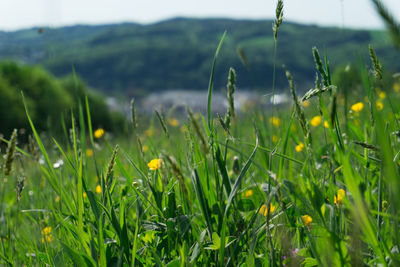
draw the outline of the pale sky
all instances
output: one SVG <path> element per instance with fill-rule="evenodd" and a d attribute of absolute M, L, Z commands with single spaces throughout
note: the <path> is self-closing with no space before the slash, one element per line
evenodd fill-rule
<path fill-rule="evenodd" d="M 153 0 L 0 0 L 0 30 L 12 30 L 37 26 L 58 26 L 78 24 L 100 24 L 126 22 L 150 23 L 178 16 L 203 18 L 204 17 L 222 17 L 252 19 L 272 19 L 277 0 Z M 373 8 L 370 0 L 284 0 L 285 7 L 284 12 L 284 17 L 287 21 L 328 26 L 342 26 L 343 21 L 345 27 L 358 28 L 382 28 L 383 24 Z M 382 0 L 393 14 L 400 20 L 400 0 Z"/>

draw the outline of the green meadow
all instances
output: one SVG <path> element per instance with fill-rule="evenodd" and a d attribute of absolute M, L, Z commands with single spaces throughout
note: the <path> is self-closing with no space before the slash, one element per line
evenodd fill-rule
<path fill-rule="evenodd" d="M 203 114 L 187 109 L 184 116 L 177 116 L 171 111 L 157 111 L 152 115 L 144 115 L 132 99 L 130 120 L 126 122 L 101 110 L 106 108 L 97 95 L 86 92 L 75 75 L 62 83 L 48 83 L 57 87 L 64 100 L 75 103 L 68 115 L 50 122 L 41 121 L 40 110 L 34 103 L 35 96 L 24 91 L 12 98 L 28 128 L 19 127 L 2 137 L 0 165 L 0 266 L 313 266 L 400 266 L 400 195 L 400 74 L 386 73 L 373 46 L 369 46 L 370 60 L 359 59 L 357 64 L 349 65 L 333 75 L 329 64 L 329 50 L 322 53 L 315 47 L 309 47 L 309 55 L 315 60 L 315 87 L 303 94 L 296 86 L 296 78 L 285 66 L 283 73 L 287 80 L 287 92 L 291 98 L 289 104 L 260 108 L 250 104 L 239 110 L 235 104 L 236 83 L 240 78 L 232 68 L 225 71 L 227 109 L 225 114 L 216 114 L 212 109 L 214 86 L 215 70 L 228 33 L 221 34 L 221 41 L 215 40 L 215 55 L 210 67 L 207 112 Z M 283 1 L 278 1 L 273 29 L 273 54 L 276 63 L 279 49 L 279 30 L 283 20 Z M 395 45 L 400 46 L 400 27 L 392 23 L 390 14 L 375 0 L 377 8 L 388 25 Z M 272 76 L 272 96 L 275 91 L 275 77 L 281 69 L 274 65 Z M 20 73 L 40 73 L 40 81 L 47 81 L 46 74 L 27 68 Z M 113 122 L 112 126 L 99 128 L 101 119 Z M 1 69 L 12 69 L 18 68 L 10 63 Z M 58 125 L 50 131 L 46 124 Z"/>

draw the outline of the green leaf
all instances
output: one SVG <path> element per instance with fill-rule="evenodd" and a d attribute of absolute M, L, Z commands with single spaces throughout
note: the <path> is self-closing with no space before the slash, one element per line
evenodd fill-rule
<path fill-rule="evenodd" d="M 252 211 L 256 209 L 254 204 L 252 200 L 250 199 L 240 199 L 238 203 L 237 202 L 237 207 L 240 211 L 249 212 L 247 211 Z"/>
<path fill-rule="evenodd" d="M 307 258 L 305 258 L 305 259 L 302 264 L 303 264 L 304 267 L 307 267 L 318 266 L 318 261 L 316 259 L 309 257 Z"/>
<path fill-rule="evenodd" d="M 208 107 L 207 111 L 208 119 L 208 125 L 211 135 L 212 133 L 213 126 L 212 119 L 211 107 L 212 101 L 212 95 L 214 83 L 214 77 L 216 61 L 217 58 L 222 45 L 226 35 L 226 31 L 225 31 L 220 41 L 215 53 L 212 65 L 211 73 L 209 81 L 208 92 Z"/>
<path fill-rule="evenodd" d="M 180 265 L 180 260 L 178 259 L 176 259 L 171 261 L 166 265 L 164 266 L 166 267 L 179 267 Z"/>

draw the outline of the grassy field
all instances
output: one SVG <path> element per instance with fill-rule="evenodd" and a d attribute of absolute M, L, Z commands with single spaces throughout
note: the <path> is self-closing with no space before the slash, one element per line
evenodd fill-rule
<path fill-rule="evenodd" d="M 61 145 L 54 139 L 44 134 L 35 136 L 27 145 L 16 146 L 16 134 L 12 136 L 2 162 L 0 234 L 0 265 L 57 266 L 69 265 L 84 266 L 128 266 L 202 266 L 206 265 L 279 266 L 349 265 L 356 266 L 381 264 L 394 266 L 399 264 L 398 240 L 399 182 L 399 152 L 398 124 L 400 92 L 398 82 L 385 92 L 372 86 L 373 77 L 365 76 L 370 96 L 359 95 L 347 101 L 352 102 L 347 113 L 340 112 L 344 100 L 341 95 L 336 96 L 334 88 L 321 93 L 322 88 L 309 99 L 296 105 L 268 110 L 249 109 L 227 121 L 189 112 L 189 120 L 181 120 L 171 117 L 136 118 L 130 137 L 117 138 L 101 129 L 91 129 L 89 108 L 84 109 L 68 134 L 69 141 Z"/>
<path fill-rule="evenodd" d="M 234 108 L 235 71 L 229 70 L 227 89 L 228 108 L 225 115 L 215 115 L 211 109 L 215 64 L 223 42 L 223 36 L 214 58 L 209 85 L 208 112 L 203 115 L 187 110 L 187 118 L 175 118 L 173 113 L 155 113 L 153 117 L 141 116 L 133 103 L 129 137 L 92 128 L 89 100 L 81 99 L 79 115 L 70 122 L 64 122 L 64 137 L 53 137 L 36 131 L 27 108 L 26 112 L 32 134 L 27 143 L 17 142 L 21 129 L 2 141 L 5 146 L 0 161 L 0 266 L 282 266 L 400 266 L 399 242 L 400 178 L 399 171 L 400 157 L 400 79 L 394 75 L 394 82 L 384 80 L 378 59 L 371 48 L 371 62 L 360 62 L 358 70 L 362 78 L 363 91 L 336 87 L 331 81 L 328 58 L 321 58 L 317 49 L 313 49 L 317 75 L 315 87 L 303 96 L 297 95 L 294 79 L 286 70 L 292 105 L 263 109 L 248 107 L 240 112 Z M 278 7 L 274 30 L 275 46 L 277 50 L 278 30 L 282 19 Z"/>

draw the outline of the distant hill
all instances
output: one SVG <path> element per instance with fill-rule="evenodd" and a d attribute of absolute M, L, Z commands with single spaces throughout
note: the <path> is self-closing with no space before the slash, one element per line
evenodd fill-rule
<path fill-rule="evenodd" d="M 12 59 L 28 63 L 40 64 L 57 76 L 63 76 L 70 73 L 73 65 L 78 73 L 90 86 L 108 93 L 116 92 L 139 95 L 151 92 L 168 89 L 203 89 L 207 87 L 212 58 L 222 33 L 227 29 L 227 36 L 217 64 L 215 86 L 220 87 L 225 86 L 229 67 L 233 66 L 237 72 L 237 85 L 242 88 L 268 90 L 272 83 L 273 59 L 273 48 L 274 42 L 271 27 L 273 21 L 265 20 L 197 19 L 178 18 L 147 25 L 129 23 L 112 25 L 86 26 L 81 25 L 58 28 L 31 29 L 12 32 L 0 32 L 0 59 Z M 392 48 L 389 36 L 382 31 L 353 30 L 334 28 L 328 28 L 284 22 L 279 33 L 277 62 L 277 88 L 284 88 L 287 84 L 281 67 L 284 63 L 291 71 L 297 84 L 301 87 L 311 86 L 315 73 L 311 48 L 316 45 L 322 53 L 326 52 L 332 66 L 357 61 L 356 53 L 368 65 L 368 43 L 373 45 L 386 70 L 400 71 L 400 53 Z M 244 55 L 248 66 L 243 65 L 238 50 Z"/>

